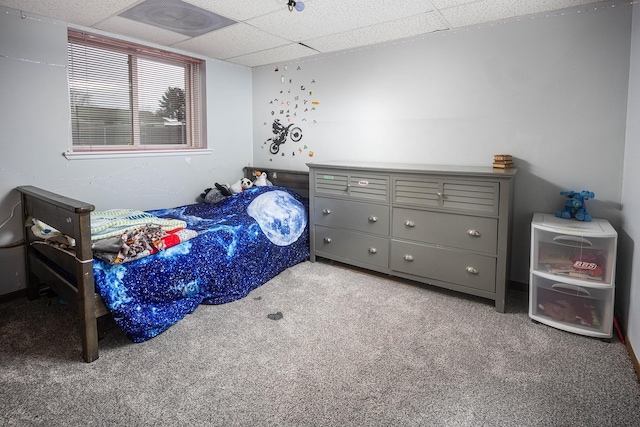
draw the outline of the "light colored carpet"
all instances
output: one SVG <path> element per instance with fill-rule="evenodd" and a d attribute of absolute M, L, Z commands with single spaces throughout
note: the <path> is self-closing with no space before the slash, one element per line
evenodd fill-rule
<path fill-rule="evenodd" d="M 625 347 L 615 336 L 612 344 L 533 323 L 527 316 L 527 293 L 510 290 L 505 314 L 495 312 L 492 302 L 426 286 L 419 286 L 322 262 L 304 262 L 286 271 L 240 301 L 218 306 L 203 306 L 158 337 L 141 344 L 133 344 L 111 322 L 101 343 L 100 358 L 92 364 L 81 363 L 79 340 L 72 312 L 55 299 L 21 300 L 0 304 L 0 408 L 0 425 L 91 425 L 351 426 L 640 426 L 640 386 Z"/>

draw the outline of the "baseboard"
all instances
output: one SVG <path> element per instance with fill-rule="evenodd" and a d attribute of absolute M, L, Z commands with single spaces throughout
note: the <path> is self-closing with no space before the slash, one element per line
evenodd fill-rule
<path fill-rule="evenodd" d="M 512 289 L 520 291 L 528 291 L 529 287 L 529 285 L 525 283 L 524 283 L 511 280 L 509 282 L 509 289 Z"/>
<path fill-rule="evenodd" d="M 625 344 L 627 349 L 636 373 L 637 377 L 638 377 L 638 381 L 640 381 L 640 364 L 636 355 L 630 343 L 628 336 L 625 335 Z"/>
<path fill-rule="evenodd" d="M 28 296 L 27 295 L 27 289 L 22 289 L 17 291 L 6 294 L 0 295 L 0 303 L 8 302 L 17 299 Z"/>

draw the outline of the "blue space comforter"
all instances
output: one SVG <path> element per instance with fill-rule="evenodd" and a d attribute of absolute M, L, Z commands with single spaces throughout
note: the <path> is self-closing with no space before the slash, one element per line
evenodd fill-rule
<path fill-rule="evenodd" d="M 184 220 L 188 228 L 199 232 L 197 237 L 158 253 L 129 263 L 114 265 L 95 259 L 93 269 L 97 288 L 117 323 L 134 342 L 143 342 L 161 333 L 197 308 L 199 304 L 221 304 L 240 299 L 284 270 L 308 258 L 309 254 L 308 201 L 286 188 L 271 186 L 251 188 L 237 195 L 229 197 L 216 204 L 195 204 L 149 212 L 160 218 L 173 218 Z"/>

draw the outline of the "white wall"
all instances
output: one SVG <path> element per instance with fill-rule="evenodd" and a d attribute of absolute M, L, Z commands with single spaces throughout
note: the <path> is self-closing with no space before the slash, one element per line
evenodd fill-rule
<path fill-rule="evenodd" d="M 252 162 L 252 93 L 251 69 L 213 60 L 206 60 L 208 145 L 215 150 L 211 155 L 132 158 L 100 160 L 67 160 L 61 154 L 69 148 L 69 113 L 66 65 L 67 29 L 65 23 L 44 19 L 21 19 L 17 11 L 0 7 L 0 73 L 2 80 L 0 87 L 0 117 L 2 129 L 0 136 L 0 224 L 9 218 L 20 197 L 14 188 L 20 185 L 34 185 L 94 204 L 97 209 L 122 208 L 150 209 L 173 206 L 194 202 L 203 189 L 217 182 L 232 182 L 242 176 L 242 167 Z M 0 249 L 0 295 L 24 288 L 24 274 L 22 270 L 22 248 Z M 16 215 L 0 231 L 0 245 L 9 245 L 21 239 L 20 206 L 15 208 Z"/>
<path fill-rule="evenodd" d="M 588 11 L 573 10 L 563 15 L 510 21 L 463 31 L 440 33 L 400 43 L 394 43 L 296 62 L 255 69 L 253 74 L 254 158 L 255 165 L 304 170 L 306 162 L 328 160 L 383 161 L 467 165 L 491 165 L 494 154 L 507 153 L 514 155 L 517 168 L 512 280 L 528 283 L 530 219 L 535 211 L 552 212 L 561 208 L 564 201 L 558 192 L 565 189 L 594 191 L 597 198 L 587 203 L 592 216 L 607 218 L 618 226 L 621 204 L 631 20 L 631 5 Z M 271 124 L 276 117 L 286 123 L 288 110 L 291 122 L 303 129 L 303 139 L 298 143 L 287 141 L 277 155 L 271 155 L 264 142 L 272 136 Z M 318 102 L 315 111 L 304 111 L 312 101 Z"/>
<path fill-rule="evenodd" d="M 640 357 L 640 247 L 635 247 L 635 242 L 640 242 L 640 223 L 637 216 L 640 211 L 640 193 L 638 185 L 640 181 L 640 170 L 637 165 L 640 161 L 640 108 L 640 8 L 635 4 L 633 11 L 633 26 L 631 50 L 631 61 L 629 87 L 629 98 L 627 120 L 627 132 L 623 181 L 621 229 L 619 233 L 620 242 L 619 249 L 619 265 L 616 291 L 619 303 L 617 309 L 629 340 L 637 357 Z"/>

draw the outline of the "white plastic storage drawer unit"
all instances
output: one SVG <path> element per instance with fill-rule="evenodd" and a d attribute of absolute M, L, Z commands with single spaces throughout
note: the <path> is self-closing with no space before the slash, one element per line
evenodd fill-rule
<path fill-rule="evenodd" d="M 591 222 L 557 218 L 554 214 L 535 213 L 532 224 L 529 316 L 536 321 L 560 329 L 579 334 L 606 339 L 612 338 L 613 329 L 617 233 L 607 220 L 594 218 Z"/>

